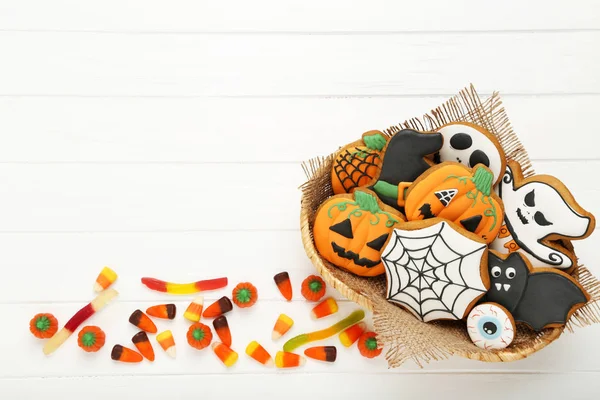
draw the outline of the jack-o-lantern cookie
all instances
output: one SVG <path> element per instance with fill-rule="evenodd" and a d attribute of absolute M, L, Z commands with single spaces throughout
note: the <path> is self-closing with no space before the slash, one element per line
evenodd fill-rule
<path fill-rule="evenodd" d="M 435 163 L 426 157 L 439 151 L 443 143 L 442 135 L 436 132 L 426 133 L 419 132 L 411 129 L 403 129 L 395 134 L 392 138 L 388 140 L 388 144 L 384 149 L 384 154 L 380 174 L 376 177 L 375 184 L 372 188 L 384 203 L 401 211 L 396 198 L 390 197 L 383 191 L 379 189 L 383 187 L 396 186 L 402 182 L 412 182 Z"/>
<path fill-rule="evenodd" d="M 340 149 L 333 163 L 331 177 L 332 187 L 334 194 L 351 193 L 355 188 L 368 185 L 380 171 L 382 150 L 385 146 L 387 142 L 386 136 L 380 131 L 370 131 L 362 134 L 362 142 L 365 144 L 350 144 Z"/>
<path fill-rule="evenodd" d="M 393 228 L 403 221 L 403 217 L 395 210 L 380 203 L 374 193 L 360 189 L 351 194 L 345 194 L 333 196 L 322 204 L 317 212 L 313 228 L 313 235 L 316 248 L 322 257 L 338 267 L 345 269 L 357 275 L 364 276 L 376 276 L 384 273 L 384 268 L 381 262 L 381 251 L 387 240 Z"/>
<path fill-rule="evenodd" d="M 505 169 L 506 163 L 506 158 L 498 139 L 492 134 L 485 129 L 477 125 L 466 122 L 455 122 L 443 126 L 437 130 L 442 134 L 444 141 L 443 145 L 435 159 L 438 163 L 449 161 L 457 162 L 472 168 L 479 164 L 482 164 L 490 169 L 494 177 L 494 185 L 499 182 Z"/>
<path fill-rule="evenodd" d="M 489 289 L 489 278 L 487 268 L 487 246 L 481 238 L 450 222 L 436 218 L 426 221 L 414 221 L 405 223 L 394 229 L 382 255 L 387 281 L 387 300 L 406 309 L 419 319 L 425 322 L 442 319 L 459 320 L 467 316 L 470 310 Z"/>
<path fill-rule="evenodd" d="M 537 332 L 545 328 L 564 326 L 574 312 L 588 302 L 590 297 L 583 287 L 571 276 L 554 268 L 533 269 L 527 259 L 521 253 L 513 253 L 504 256 L 491 250 L 488 255 L 488 268 L 491 282 L 490 289 L 483 300 L 497 303 L 506 308 L 512 315 L 515 321 L 527 324 Z"/>
<path fill-rule="evenodd" d="M 519 251 L 525 254 L 534 267 L 553 267 L 569 271 L 577 264 L 575 254 L 558 242 L 563 239 L 574 240 L 584 239 L 592 233 L 595 227 L 595 217 L 579 205 L 565 185 L 555 177 L 547 175 L 536 175 L 523 179 L 521 167 L 516 161 L 509 162 L 502 180 L 498 187 L 498 193 L 504 204 L 504 224 L 498 237 L 491 245 L 493 249 L 503 253 Z"/>

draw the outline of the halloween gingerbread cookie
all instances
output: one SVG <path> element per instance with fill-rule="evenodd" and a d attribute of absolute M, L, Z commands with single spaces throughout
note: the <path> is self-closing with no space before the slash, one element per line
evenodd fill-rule
<path fill-rule="evenodd" d="M 331 197 L 322 204 L 317 212 L 313 228 L 313 234 L 316 248 L 322 257 L 337 266 L 360 276 L 376 276 L 384 273 L 384 268 L 381 262 L 381 252 L 393 228 L 403 221 L 403 217 L 395 210 L 380 203 L 374 193 L 360 188 L 352 194 L 344 194 Z"/>
<path fill-rule="evenodd" d="M 351 193 L 355 188 L 368 185 L 380 171 L 382 151 L 387 142 L 387 138 L 381 131 L 370 131 L 362 134 L 362 144 L 352 143 L 340 149 L 333 163 L 331 177 L 332 187 L 334 194 Z"/>
<path fill-rule="evenodd" d="M 564 326 L 574 312 L 588 302 L 590 297 L 583 287 L 571 276 L 554 268 L 533 269 L 526 257 L 519 253 L 512 253 L 508 255 L 503 255 L 490 250 L 488 257 L 488 266 L 491 283 L 490 289 L 483 300 L 497 303 L 506 308 L 512 315 L 515 321 L 527 324 L 537 332 L 545 328 Z"/>
<path fill-rule="evenodd" d="M 515 322 L 510 312 L 500 305 L 496 303 L 482 303 L 473 308 L 467 319 L 467 331 L 472 342 L 478 347 L 486 350 L 499 349 L 503 349 L 509 346 L 514 340 L 516 328 Z"/>
<path fill-rule="evenodd" d="M 419 319 L 425 322 L 442 319 L 459 320 L 467 316 L 471 309 L 487 291 L 489 287 L 489 278 L 487 268 L 487 246 L 479 236 L 469 232 L 450 222 L 437 218 L 426 221 L 416 221 L 404 223 L 394 229 L 382 255 L 387 281 L 387 300 L 404 308 Z"/>
<path fill-rule="evenodd" d="M 435 157 L 435 161 L 439 163 L 447 161 L 457 162 L 472 168 L 479 164 L 483 165 L 490 169 L 494 177 L 494 185 L 498 183 L 502 176 L 506 165 L 506 158 L 498 139 L 492 134 L 480 126 L 466 122 L 455 122 L 443 126 L 437 130 L 443 135 L 443 145 L 439 152 Z"/>
<path fill-rule="evenodd" d="M 561 244 L 559 240 L 577 240 L 587 238 L 595 229 L 595 219 L 593 215 L 578 205 L 571 193 L 563 183 L 553 176 L 545 175 L 535 175 L 524 179 L 520 166 L 515 160 L 508 163 L 502 182 L 498 186 L 498 193 L 504 204 L 504 224 L 497 239 L 491 244 L 491 248 L 504 253 L 520 251 L 527 257 L 534 267 L 553 267 L 567 271 L 573 270 L 577 261 L 574 253 Z"/>
<path fill-rule="evenodd" d="M 490 170 L 481 164 L 472 169 L 455 162 L 445 162 L 429 169 L 414 182 L 410 183 L 402 183 L 395 187 L 391 186 L 379 189 L 391 198 L 397 198 L 398 206 L 403 206 L 407 220 L 411 221 L 422 220 L 437 217 L 443 218 L 458 224 L 468 231 L 477 234 L 488 244 L 495 239 L 502 225 L 503 217 L 503 207 L 502 202 L 492 189 L 493 176 Z"/>
<path fill-rule="evenodd" d="M 403 129 L 395 134 L 389 141 L 384 151 L 380 174 L 377 176 L 375 184 L 372 188 L 384 203 L 401 211 L 403 210 L 398 204 L 396 198 L 390 197 L 385 192 L 385 187 L 396 186 L 402 182 L 412 182 L 435 163 L 425 156 L 438 152 L 442 146 L 443 142 L 442 135 L 436 132 L 432 133 L 423 133 L 410 129 Z"/>

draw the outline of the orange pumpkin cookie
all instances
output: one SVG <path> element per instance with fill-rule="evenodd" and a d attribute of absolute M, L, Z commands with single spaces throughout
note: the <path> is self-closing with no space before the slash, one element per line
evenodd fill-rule
<path fill-rule="evenodd" d="M 433 167 L 420 177 L 411 185 L 406 194 L 405 210 L 406 216 L 409 221 L 440 217 L 458 224 L 470 232 L 477 234 L 489 244 L 495 239 L 502 225 L 504 215 L 502 202 L 492 189 L 494 177 L 489 169 L 480 164 L 476 166 L 473 170 L 461 164 L 452 162 L 447 162 Z"/>
<path fill-rule="evenodd" d="M 381 252 L 393 228 L 403 221 L 403 217 L 395 210 L 380 203 L 375 195 L 367 191 L 357 190 L 351 195 L 337 195 L 325 201 L 320 207 L 317 213 L 313 230 L 315 245 L 321 256 L 333 264 L 361 276 L 376 276 L 384 273 L 384 268 L 381 262 Z"/>
<path fill-rule="evenodd" d="M 380 169 L 382 149 L 385 147 L 387 140 L 386 136 L 380 131 L 369 131 L 362 135 L 362 144 L 355 142 L 341 148 L 334 161 L 331 176 L 332 187 L 335 194 L 351 193 L 355 188 L 368 185 L 375 176 L 378 175 Z"/>

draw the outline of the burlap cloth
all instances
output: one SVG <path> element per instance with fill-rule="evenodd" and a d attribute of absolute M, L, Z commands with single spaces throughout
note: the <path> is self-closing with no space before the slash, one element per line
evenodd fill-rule
<path fill-rule="evenodd" d="M 301 220 L 301 234 L 306 253 L 325 281 L 349 299 L 373 311 L 374 328 L 387 351 L 385 355 L 390 367 L 396 367 L 410 359 L 420 366 L 433 360 L 439 360 L 455 355 L 488 362 L 512 361 L 524 358 L 543 348 L 560 336 L 565 328 L 546 329 L 537 333 L 524 326 L 518 326 L 515 341 L 505 350 L 483 350 L 473 345 L 468 336 L 464 321 L 442 321 L 427 323 L 420 322 L 411 314 L 388 302 L 385 297 L 385 276 L 374 278 L 362 278 L 346 272 L 321 259 L 314 245 L 312 227 L 317 209 L 324 200 L 333 195 L 330 176 L 335 153 L 327 157 L 310 160 L 303 165 L 308 181 L 302 185 Z M 389 136 L 404 128 L 410 128 L 422 131 L 432 131 L 449 122 L 466 121 L 482 126 L 497 136 L 509 160 L 516 160 L 521 164 L 525 177 L 535 174 L 528 155 L 512 129 L 501 102 L 500 96 L 496 92 L 482 103 L 473 86 L 465 89 L 442 105 L 421 118 L 414 118 L 384 131 Z M 583 265 L 579 265 L 574 274 L 593 299 L 573 315 L 566 328 L 571 331 L 575 327 L 581 327 L 600 321 L 600 283 Z"/>

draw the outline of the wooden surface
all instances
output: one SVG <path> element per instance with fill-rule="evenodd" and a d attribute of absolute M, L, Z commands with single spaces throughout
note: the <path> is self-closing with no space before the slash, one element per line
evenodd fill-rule
<path fill-rule="evenodd" d="M 600 98 L 600 5 L 594 1 L 437 1 L 408 4 L 392 1 L 209 1 L 119 0 L 87 1 L 0 0 L 0 264 L 4 272 L 0 301 L 0 399 L 143 397 L 154 399 L 206 396 L 213 398 L 269 397 L 306 399 L 320 392 L 322 397 L 395 399 L 400 398 L 597 398 L 600 387 L 600 326 L 568 333 L 545 350 L 525 360 L 508 364 L 487 364 L 456 358 L 433 363 L 421 370 L 411 363 L 389 371 L 383 359 L 364 360 L 355 349 L 342 349 L 335 337 L 340 353 L 335 366 L 311 362 L 298 371 L 265 370 L 243 354 L 247 342 L 259 339 L 273 354 L 281 344 L 270 341 L 270 330 L 277 315 L 285 311 L 297 321 L 291 335 L 331 325 L 338 317 L 312 323 L 307 315 L 310 307 L 299 295 L 299 283 L 313 270 L 303 252 L 298 225 L 300 186 L 304 178 L 299 162 L 332 151 L 370 129 L 382 129 L 432 109 L 472 81 L 483 96 L 499 89 L 516 132 L 528 149 L 537 172 L 554 174 L 566 183 L 583 206 L 600 216 L 595 174 L 600 168 L 596 111 Z M 185 344 L 186 321 L 158 322 L 159 329 L 173 329 L 178 346 L 178 360 L 169 360 L 158 346 L 155 364 L 121 365 L 109 360 L 110 345 L 128 345 L 135 330 L 126 320 L 131 312 L 169 298 L 146 290 L 138 281 L 144 275 L 183 281 L 222 275 L 230 276 L 230 289 L 208 293 L 206 303 L 228 293 L 235 283 L 249 279 L 260 288 L 260 301 L 254 309 L 231 312 L 230 323 L 240 362 L 227 371 L 209 350 L 197 353 Z M 92 280 L 104 264 L 119 271 L 119 299 L 91 321 L 108 331 L 107 347 L 94 357 L 79 351 L 73 337 L 53 357 L 43 357 L 40 343 L 27 332 L 28 321 L 35 312 L 53 312 L 63 323 L 92 297 Z M 293 302 L 283 303 L 272 281 L 274 272 L 289 270 L 296 292 Z M 575 245 L 581 260 L 598 275 L 598 235 Z M 357 307 L 331 291 L 340 303 L 341 315 Z M 181 314 L 191 295 L 175 299 Z"/>

